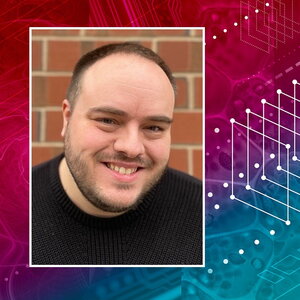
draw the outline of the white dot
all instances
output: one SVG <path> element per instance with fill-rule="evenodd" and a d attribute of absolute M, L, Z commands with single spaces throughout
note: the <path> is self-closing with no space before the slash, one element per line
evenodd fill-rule
<path fill-rule="evenodd" d="M 297 156 L 293 156 L 292 159 L 293 161 L 297 161 Z"/>
<path fill-rule="evenodd" d="M 207 151 L 206 156 L 209 156 L 211 154 L 208 152 Z"/>
<path fill-rule="evenodd" d="M 230 195 L 230 199 L 233 200 L 235 199 L 235 196 L 234 195 Z"/>
<path fill-rule="evenodd" d="M 292 222 L 288 220 L 284 223 L 287 223 L 285 224 L 289 226 L 291 223 Z"/>
<path fill-rule="evenodd" d="M 211 198 L 212 196 L 213 198 L 213 193 L 211 192 L 210 192 L 206 195 Z"/>
<path fill-rule="evenodd" d="M 218 37 L 215 35 L 214 34 L 213 39 L 216 39 Z"/>
<path fill-rule="evenodd" d="M 238 23 L 236 22 L 234 22 L 234 26 L 238 26 Z"/>
<path fill-rule="evenodd" d="M 289 144 L 287 144 L 285 145 L 286 149 L 290 149 L 291 145 Z"/>
<path fill-rule="evenodd" d="M 230 143 L 232 141 L 229 139 L 227 139 L 227 143 Z"/>
<path fill-rule="evenodd" d="M 219 150 L 220 148 L 220 146 L 217 146 L 216 149 Z"/>
<path fill-rule="evenodd" d="M 266 180 L 266 176 L 264 175 L 262 175 L 261 178 L 262 180 Z"/>
<path fill-rule="evenodd" d="M 254 166 L 256 169 L 260 167 L 259 163 L 255 163 Z"/>
<path fill-rule="evenodd" d="M 277 89 L 277 94 L 281 94 L 282 92 L 282 90 L 281 89 Z"/>
<path fill-rule="evenodd" d="M 250 190 L 251 188 L 251 186 L 249 185 L 247 185 L 245 186 L 246 190 Z"/>
<path fill-rule="evenodd" d="M 239 173 L 238 177 L 239 175 L 239 178 L 243 178 L 244 177 L 244 173 Z"/>
<path fill-rule="evenodd" d="M 219 204 L 215 204 L 214 208 L 217 210 L 220 208 Z"/>
<path fill-rule="evenodd" d="M 242 249 L 240 249 L 239 252 L 239 254 L 242 254 L 240 255 L 244 254 L 244 250 Z"/>
<path fill-rule="evenodd" d="M 223 32 L 226 33 L 227 33 L 227 29 L 223 29 Z"/>
<path fill-rule="evenodd" d="M 234 117 L 233 119 L 232 117 L 230 120 L 231 123 L 234 123 L 235 121 Z"/>
<path fill-rule="evenodd" d="M 281 166 L 277 166 L 277 170 L 279 171 L 283 169 L 282 168 Z"/>
<path fill-rule="evenodd" d="M 274 159 L 275 158 L 275 154 L 273 153 L 271 153 L 270 156 L 271 159 Z"/>
<path fill-rule="evenodd" d="M 248 16 L 245 16 L 244 19 L 247 20 L 248 20 Z"/>
<path fill-rule="evenodd" d="M 251 111 L 248 107 L 245 111 L 248 115 Z"/>
<path fill-rule="evenodd" d="M 292 81 L 293 84 L 297 84 L 297 80 L 295 79 L 293 80 Z"/>
<path fill-rule="evenodd" d="M 223 187 L 226 188 L 230 185 L 226 182 L 224 184 L 223 182 Z"/>
<path fill-rule="evenodd" d="M 264 4 L 267 6 L 269 6 L 269 3 Z"/>
<path fill-rule="evenodd" d="M 228 259 L 224 259 L 223 262 L 224 264 L 228 264 L 229 260 L 228 262 Z"/>
<path fill-rule="evenodd" d="M 220 129 L 219 128 L 215 128 L 214 131 L 215 133 L 219 133 L 220 131 Z"/>
<path fill-rule="evenodd" d="M 213 272 L 213 270 L 211 269 L 209 269 L 207 270 L 208 274 L 212 274 Z"/>
<path fill-rule="evenodd" d="M 260 241 L 256 239 L 255 241 L 254 239 L 254 244 L 257 245 L 261 244 L 260 243 Z"/>
<path fill-rule="evenodd" d="M 275 235 L 275 230 L 270 230 L 270 235 Z"/>
<path fill-rule="evenodd" d="M 257 9 L 255 9 L 255 13 L 258 13 L 260 11 Z"/>
<path fill-rule="evenodd" d="M 266 99 L 261 99 L 261 103 L 264 104 L 266 103 Z"/>
<path fill-rule="evenodd" d="M 5 279 L 4 277 L 4 281 L 6 281 L 7 283 L 8 279 L 7 276 Z"/>
<path fill-rule="evenodd" d="M 240 131 L 238 134 L 239 138 L 241 135 Z"/>

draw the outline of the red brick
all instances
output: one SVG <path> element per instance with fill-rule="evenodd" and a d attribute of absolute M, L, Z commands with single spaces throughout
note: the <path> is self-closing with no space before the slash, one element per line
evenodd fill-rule
<path fill-rule="evenodd" d="M 166 42 L 159 42 L 158 47 L 158 53 L 166 62 L 169 66 L 173 72 L 202 72 L 202 42 L 174 41 L 168 41 Z"/>
<path fill-rule="evenodd" d="M 51 77 L 33 77 L 32 82 L 32 102 L 34 107 L 41 106 L 61 106 L 63 100 L 65 99 L 68 86 L 70 81 L 70 77 L 60 76 L 55 77 L 49 76 Z"/>
<path fill-rule="evenodd" d="M 49 142 L 54 142 L 63 141 L 62 137 L 61 136 L 61 132 L 63 124 L 62 112 L 51 111 L 46 113 L 46 141 Z"/>
<path fill-rule="evenodd" d="M 32 44 L 32 70 L 41 70 L 42 66 L 42 59 L 41 61 L 42 55 L 41 51 L 42 47 L 42 43 L 39 41 L 33 41 Z"/>
<path fill-rule="evenodd" d="M 36 29 L 38 30 L 33 30 L 32 33 L 35 36 L 74 36 L 79 35 L 79 33 L 80 31 L 76 29 L 71 30 L 59 29 Z"/>
<path fill-rule="evenodd" d="M 38 124 L 39 122 L 39 112 L 32 112 L 32 141 L 36 141 L 38 140 L 39 132 Z"/>
<path fill-rule="evenodd" d="M 50 159 L 54 157 L 63 152 L 63 147 L 44 147 L 36 146 L 32 148 L 32 166 L 34 166 Z"/>
<path fill-rule="evenodd" d="M 202 150 L 194 150 L 193 153 L 193 175 L 198 178 L 201 179 L 202 179 L 203 164 L 202 157 Z"/>
<path fill-rule="evenodd" d="M 68 86 L 70 82 L 70 77 L 63 77 L 65 76 L 57 77 L 51 77 L 53 76 L 46 78 L 46 93 L 47 105 L 54 106 L 60 106 L 62 105 L 62 101 L 66 98 L 66 94 Z"/>
<path fill-rule="evenodd" d="M 188 36 L 189 34 L 189 30 L 165 30 L 161 29 L 163 30 L 152 30 L 152 34 L 156 36 Z"/>
<path fill-rule="evenodd" d="M 53 71 L 72 71 L 76 63 L 81 56 L 81 42 L 65 41 L 49 41 L 48 50 L 49 54 L 48 55 L 48 70 Z"/>
<path fill-rule="evenodd" d="M 104 46 L 105 45 L 113 43 L 120 43 L 128 41 L 124 39 L 124 41 L 117 40 L 113 41 L 100 41 L 95 43 L 95 48 Z M 152 49 L 152 41 L 148 40 L 142 41 L 137 40 L 135 41 L 131 41 L 137 43 L 138 43 L 144 46 L 145 47 Z"/>
<path fill-rule="evenodd" d="M 189 112 L 185 113 L 181 113 L 175 112 L 174 115 L 174 120 L 172 126 L 172 143 L 187 144 L 201 144 L 202 140 L 202 114 L 200 113 Z"/>
<path fill-rule="evenodd" d="M 188 91 L 187 80 L 184 78 L 176 78 L 177 92 L 175 106 L 177 108 L 187 107 L 188 103 Z"/>
<path fill-rule="evenodd" d="M 202 98 L 203 82 L 203 78 L 201 77 L 196 77 L 194 80 L 194 93 L 195 95 L 194 104 L 196 108 L 202 108 Z"/>
<path fill-rule="evenodd" d="M 184 172 L 188 172 L 188 155 L 187 150 L 181 149 L 171 149 L 170 157 L 169 162 L 169 166 L 178 170 L 180 170 Z"/>
<path fill-rule="evenodd" d="M 33 76 L 32 79 L 32 103 L 33 107 L 44 106 L 46 105 L 45 90 L 46 90 L 45 79 L 44 77 L 37 77 Z"/>

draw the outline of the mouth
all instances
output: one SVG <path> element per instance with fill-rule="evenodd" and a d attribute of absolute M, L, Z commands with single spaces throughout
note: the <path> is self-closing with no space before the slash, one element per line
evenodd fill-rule
<path fill-rule="evenodd" d="M 140 170 L 141 169 L 143 168 L 139 167 L 133 167 L 129 168 L 129 167 L 122 166 L 112 163 L 103 163 L 105 164 L 107 168 L 111 169 L 113 171 L 122 175 L 130 175 L 134 174 Z"/>

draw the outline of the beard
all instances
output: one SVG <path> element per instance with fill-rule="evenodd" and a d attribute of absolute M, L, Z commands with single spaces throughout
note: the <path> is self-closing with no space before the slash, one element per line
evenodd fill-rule
<path fill-rule="evenodd" d="M 67 127 L 64 143 L 65 155 L 66 163 L 75 182 L 80 191 L 87 200 L 95 207 L 105 212 L 116 213 L 122 213 L 135 208 L 140 204 L 145 196 L 158 182 L 164 173 L 167 167 L 167 163 L 159 168 L 153 175 L 152 178 L 145 181 L 138 195 L 130 202 L 133 204 L 125 205 L 120 203 L 120 201 L 115 201 L 104 189 L 101 182 L 97 182 L 90 167 L 81 153 L 77 153 L 73 150 L 71 142 L 70 129 Z M 139 157 L 135 158 L 130 158 L 122 153 L 109 154 L 99 150 L 94 156 L 90 158 L 94 163 L 95 165 L 105 161 L 113 161 L 137 163 L 144 168 L 152 171 L 155 163 L 150 158 L 143 159 Z M 133 188 L 133 184 L 129 183 L 117 183 L 114 185 L 116 190 L 125 192 Z"/>

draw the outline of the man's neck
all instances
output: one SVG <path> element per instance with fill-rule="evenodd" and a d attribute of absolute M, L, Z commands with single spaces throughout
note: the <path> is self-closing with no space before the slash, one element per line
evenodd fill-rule
<path fill-rule="evenodd" d="M 80 209 L 86 213 L 94 216 L 106 218 L 115 217 L 124 213 L 118 213 L 106 212 L 96 207 L 88 201 L 79 189 L 70 171 L 65 158 L 63 158 L 60 163 L 59 168 L 59 176 L 63 187 L 66 193 L 72 202 Z"/>

